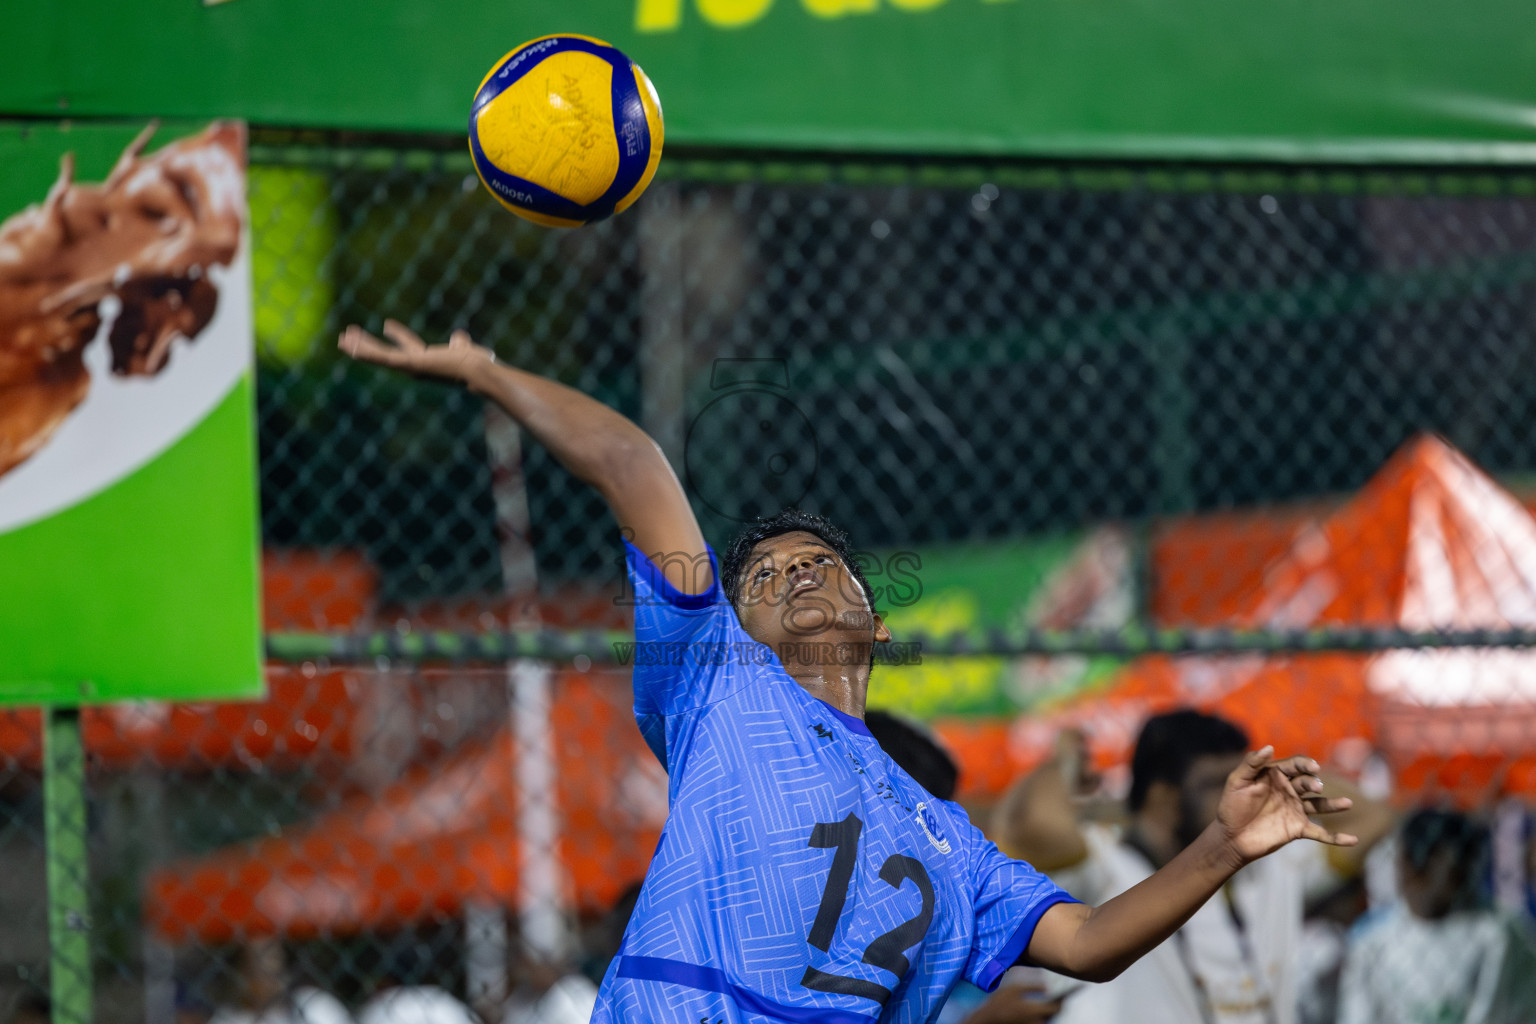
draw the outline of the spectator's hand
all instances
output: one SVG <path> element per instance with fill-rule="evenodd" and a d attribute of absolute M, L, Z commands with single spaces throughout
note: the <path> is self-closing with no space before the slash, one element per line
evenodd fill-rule
<path fill-rule="evenodd" d="M 1055 739 L 1055 764 L 1069 795 L 1076 801 L 1085 800 L 1094 796 L 1099 790 L 1102 780 L 1100 775 L 1092 769 L 1092 761 L 1087 736 L 1081 729 L 1069 728 L 1062 730 Z"/>
<path fill-rule="evenodd" d="M 476 364 L 495 360 L 490 350 L 475 344 L 465 330 L 454 331 L 446 345 L 428 345 L 405 325 L 393 320 L 386 320 L 382 331 L 394 344 L 389 344 L 354 325 L 349 326 L 340 336 L 338 346 L 341 351 L 355 359 L 388 367 L 412 374 L 463 381 Z"/>
<path fill-rule="evenodd" d="M 1318 776 L 1319 764 L 1303 755 L 1279 761 L 1272 760 L 1273 746 L 1248 754 L 1241 765 L 1229 776 L 1217 811 L 1217 824 L 1242 864 L 1258 859 L 1301 837 L 1336 846 L 1353 846 L 1359 841 L 1354 835 L 1332 833 L 1308 817 L 1346 810 L 1352 805 L 1348 798 L 1328 799 L 1321 796 L 1323 782 Z"/>
<path fill-rule="evenodd" d="M 994 992 L 984 1003 L 965 1019 L 964 1024 L 1027 1024 L 1048 1021 L 1061 1011 L 1062 1003 L 1060 999 L 1048 1001 L 1042 998 L 1045 990 L 1041 985 L 1009 985 L 1005 984 Z"/>
<path fill-rule="evenodd" d="M 1079 809 L 1086 796 L 1097 790 L 1098 778 L 1089 769 L 1087 739 L 1079 730 L 1064 730 L 1056 737 L 1054 757 L 1026 776 L 1014 782 L 994 809 L 988 834 L 1008 856 L 1027 861 L 1038 870 L 1048 873 L 1080 864 L 1090 854 L 1079 818 Z"/>

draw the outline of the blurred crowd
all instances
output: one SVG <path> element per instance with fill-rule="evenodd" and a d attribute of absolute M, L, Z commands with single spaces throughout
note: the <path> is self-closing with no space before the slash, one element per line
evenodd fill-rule
<path fill-rule="evenodd" d="M 1011 970 L 996 993 L 958 992 L 946 1009 L 944 1024 L 1043 1021 L 1076 1024 L 1518 1024 L 1536 1021 L 1536 946 L 1525 909 L 1494 907 L 1491 832 L 1486 813 L 1434 807 L 1401 812 L 1323 766 L 1327 792 L 1353 801 L 1350 810 L 1329 817 L 1328 828 L 1359 837 L 1358 845 L 1341 848 L 1299 841 L 1244 869 L 1171 938 L 1112 982 L 1088 986 L 1029 967 Z M 1111 796 L 1090 768 L 1086 742 L 1076 733 L 1059 737 L 1056 758 L 1013 784 L 992 815 L 989 834 L 1007 853 L 1028 860 L 1085 903 L 1101 903 L 1137 884 L 1177 855 L 1213 821 L 1226 778 L 1252 744 L 1241 728 L 1218 717 L 1185 710 L 1152 717 L 1137 738 L 1124 797 Z"/>
<path fill-rule="evenodd" d="M 1404 810 L 1323 766 L 1328 792 L 1352 799 L 1352 808 L 1330 818 L 1330 828 L 1358 836 L 1359 844 L 1343 848 L 1298 841 L 1245 868 L 1170 939 L 1111 982 L 1089 985 L 1033 967 L 1014 967 L 990 995 L 962 981 L 937 1024 L 1480 1024 L 1536 1024 L 1536 950 L 1528 899 L 1520 907 L 1494 898 L 1494 846 L 1488 808 L 1428 807 Z M 1099 904 L 1136 885 L 1178 854 L 1213 821 L 1226 778 L 1252 744 L 1241 728 L 1220 718 L 1186 709 L 1150 718 L 1137 740 L 1124 793 L 1115 793 L 1092 768 L 1087 742 L 1076 732 L 1059 736 L 1055 758 L 1015 782 L 981 825 L 999 848 L 1034 865 L 1083 902 Z M 503 989 L 460 999 L 463 977 L 442 968 L 443 950 L 407 932 L 389 939 L 366 988 L 343 1000 L 315 981 L 338 971 L 293 962 L 304 945 L 267 937 L 230 946 L 194 976 L 178 980 L 175 1024 L 586 1024 L 639 892 L 637 880 L 602 920 L 588 923 L 580 961 L 512 952 Z M 953 799 L 958 779 L 956 763 L 924 728 L 894 715 L 871 709 L 866 723 L 892 759 L 938 798 Z M 49 1000 L 33 990 L 10 1007 L 9 1024 L 52 1024 Z M 1523 830 L 1515 844 L 1523 876 L 1531 846 Z M 446 959 L 463 963 L 462 951 L 449 950 Z"/>

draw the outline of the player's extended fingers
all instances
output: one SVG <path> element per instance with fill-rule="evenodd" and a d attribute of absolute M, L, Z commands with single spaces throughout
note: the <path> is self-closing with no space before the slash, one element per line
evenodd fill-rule
<path fill-rule="evenodd" d="M 399 348 L 386 344 L 355 325 L 350 325 L 338 338 L 338 348 L 352 358 L 391 367 L 398 367 L 406 365 L 406 356 Z"/>
<path fill-rule="evenodd" d="M 1357 836 L 1346 833 L 1335 833 L 1314 822 L 1309 821 L 1301 833 L 1302 837 L 1328 845 L 1343 847 L 1349 847 L 1357 845 L 1359 841 Z"/>
<path fill-rule="evenodd" d="M 1273 765 L 1289 778 L 1306 775 L 1316 776 L 1320 771 L 1320 765 L 1314 760 L 1303 755 L 1299 755 L 1274 761 Z"/>
<path fill-rule="evenodd" d="M 1243 761 L 1232 775 L 1240 782 L 1251 782 L 1262 776 L 1269 764 L 1274 752 L 1273 745 L 1268 745 L 1260 749 L 1246 754 Z"/>
<path fill-rule="evenodd" d="M 1348 798 L 1327 798 L 1314 795 L 1304 801 L 1306 814 L 1313 815 L 1335 813 L 1349 810 L 1352 806 L 1352 800 Z"/>
<path fill-rule="evenodd" d="M 413 331 L 404 324 L 392 319 L 385 319 L 382 332 L 407 352 L 420 351 L 426 348 L 425 342 Z"/>
<path fill-rule="evenodd" d="M 1298 797 L 1304 800 L 1317 797 L 1325 787 L 1321 778 L 1312 774 L 1299 774 L 1289 779 L 1289 784 Z"/>

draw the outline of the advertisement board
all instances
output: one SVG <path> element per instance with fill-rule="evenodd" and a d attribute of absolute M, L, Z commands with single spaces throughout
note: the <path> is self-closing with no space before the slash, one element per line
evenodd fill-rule
<path fill-rule="evenodd" d="M 261 693 L 249 240 L 244 174 L 246 135 L 241 122 L 159 131 L 138 126 L 33 126 L 0 128 L 0 133 L 0 370 L 0 702 L 70 704 L 142 697 L 179 699 Z"/>
<path fill-rule="evenodd" d="M 948 656 L 926 654 L 914 637 L 946 638 L 958 634 L 1016 633 L 1026 629 L 1118 629 L 1131 625 L 1135 611 L 1136 541 L 1124 527 L 1104 526 L 1084 531 L 1022 539 L 971 542 L 868 554 L 864 569 L 876 591 L 876 605 L 892 634 L 899 656 L 873 670 L 868 699 L 871 707 L 890 708 L 923 720 L 959 716 L 1011 716 L 1048 708 L 1106 682 L 1125 661 L 1113 655 L 1036 657 Z"/>
<path fill-rule="evenodd" d="M 0 113 L 53 117 L 134 116 L 240 117 L 270 125 L 463 133 L 476 83 L 501 56 L 527 39 L 564 31 L 605 38 L 640 63 L 660 91 L 669 144 L 936 153 L 1215 159 L 1530 162 L 1536 158 L 1536 14 L 1522 0 L 1351 0 L 1232 3 L 1228 0 L 565 0 L 468 0 L 450 5 L 378 0 L 360 18 L 357 6 L 337 0 L 147 0 L 131 5 L 81 0 L 72 4 L 14 4 L 0 50 Z"/>

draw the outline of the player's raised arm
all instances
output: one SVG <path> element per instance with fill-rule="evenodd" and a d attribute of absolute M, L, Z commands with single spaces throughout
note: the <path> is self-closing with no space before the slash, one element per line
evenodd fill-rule
<path fill-rule="evenodd" d="M 1146 880 L 1095 908 L 1077 904 L 1056 904 L 1043 914 L 1026 950 L 1030 961 L 1058 972 L 1094 982 L 1113 978 L 1172 934 L 1243 866 L 1301 837 L 1340 847 L 1356 845 L 1358 837 L 1328 831 L 1309 816 L 1346 811 L 1352 805 L 1350 799 L 1324 799 L 1316 762 L 1303 757 L 1272 761 L 1272 747 L 1250 753 L 1228 777 L 1216 818 L 1196 840 Z"/>
<path fill-rule="evenodd" d="M 683 593 L 698 594 L 710 588 L 712 577 L 703 537 L 679 481 L 660 448 L 637 425 L 613 409 L 572 388 L 496 361 L 491 351 L 474 343 L 466 332 L 456 330 L 446 345 L 427 345 L 407 327 L 390 319 L 384 325 L 385 342 L 352 325 L 340 336 L 338 347 L 350 357 L 411 373 L 458 381 L 499 404 L 578 478 L 600 491 L 622 528 L 629 532 L 633 543 L 665 569 L 669 581 Z"/>

